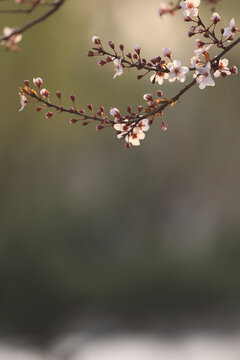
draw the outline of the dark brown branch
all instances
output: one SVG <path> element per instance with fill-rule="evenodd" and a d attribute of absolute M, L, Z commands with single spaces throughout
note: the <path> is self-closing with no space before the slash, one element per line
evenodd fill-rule
<path fill-rule="evenodd" d="M 30 8 L 26 9 L 16 9 L 6 10 L 8 9 L 4 10 L 0 10 L 0 14 L 12 14 L 25 13 L 29 14 L 33 12 L 34 10 L 39 4 L 41 0 L 36 0 L 36 1 Z"/>
<path fill-rule="evenodd" d="M 3 41 L 5 41 L 12 37 L 14 35 L 21 34 L 39 23 L 45 20 L 57 11 L 63 4 L 65 0 L 60 0 L 55 4 L 54 4 L 52 9 L 47 12 L 43 15 L 27 24 L 20 28 L 15 30 L 9 35 L 0 37 L 0 42 Z"/>
<path fill-rule="evenodd" d="M 183 87 L 173 98 L 167 99 L 158 107 L 152 111 L 147 113 L 143 115 L 139 115 L 134 118 L 128 119 L 130 120 L 125 124 L 133 124 L 131 130 L 142 120 L 147 118 L 152 115 L 155 115 L 164 110 L 168 106 L 178 101 L 180 97 L 196 84 L 198 78 L 195 78 L 188 84 Z M 74 115 L 81 116 L 84 120 L 86 119 L 98 121 L 103 122 L 104 119 L 80 113 L 77 109 L 68 109 L 51 103 L 39 96 L 34 92 L 29 92 L 23 89 L 23 93 L 46 105 L 47 108 L 52 108 L 60 112 L 68 113 Z M 212 66 L 219 62 L 220 58 L 228 52 L 240 42 L 240 37 L 232 43 L 227 47 L 217 56 L 211 61 Z M 110 124 L 115 124 L 115 122 L 111 120 L 108 120 Z"/>

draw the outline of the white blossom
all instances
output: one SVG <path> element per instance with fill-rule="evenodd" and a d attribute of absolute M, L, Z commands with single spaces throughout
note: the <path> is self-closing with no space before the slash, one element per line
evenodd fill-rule
<path fill-rule="evenodd" d="M 184 16 L 185 18 L 191 16 L 198 16 L 198 12 L 199 14 L 198 8 L 200 4 L 200 0 L 188 0 L 184 1 L 181 1 L 180 4 L 181 8 L 182 6 Z"/>
<path fill-rule="evenodd" d="M 173 60 L 173 62 L 168 64 L 167 67 L 170 72 L 168 78 L 169 82 L 172 82 L 176 80 L 177 78 L 180 82 L 184 82 L 186 79 L 186 78 L 185 74 L 189 72 L 189 71 L 188 67 L 184 66 L 181 66 L 181 62 L 178 60 Z"/>
<path fill-rule="evenodd" d="M 163 84 L 163 80 L 166 79 L 170 78 L 169 77 L 169 74 L 165 72 L 158 72 L 154 74 L 150 77 L 150 81 L 153 83 L 158 82 L 159 85 L 162 85 Z"/>
<path fill-rule="evenodd" d="M 229 27 L 225 28 L 224 27 L 224 31 L 223 36 L 230 37 L 232 37 L 232 39 L 238 30 L 237 26 L 236 25 L 235 19 L 233 17 L 230 22 Z M 232 40 L 228 40 L 229 43 Z"/>
<path fill-rule="evenodd" d="M 198 67 L 194 76 L 194 77 L 199 85 L 199 87 L 201 90 L 205 89 L 206 86 L 215 86 L 215 83 L 211 76 L 211 72 L 210 74 L 211 68 L 211 64 L 209 61 L 205 67 Z"/>
<path fill-rule="evenodd" d="M 17 34 L 13 34 L 14 32 L 18 29 L 16 28 L 4 27 L 3 32 L 3 37 L 8 37 L 8 39 L 6 40 L 2 40 L 0 43 L 0 45 L 5 45 L 7 49 L 10 49 L 19 53 L 20 49 L 16 44 L 20 42 L 22 39 L 22 34 Z"/>
<path fill-rule="evenodd" d="M 200 63 L 200 56 L 202 55 L 207 56 L 208 54 L 209 49 L 211 48 L 212 44 L 208 44 L 210 45 L 199 48 L 196 50 L 194 50 L 194 55 L 191 59 L 190 62 L 193 67 L 198 67 Z M 200 40 L 198 39 L 195 41 L 197 42 Z"/>
<path fill-rule="evenodd" d="M 166 3 L 161 3 L 159 7 L 158 12 L 161 18 L 164 17 L 162 16 L 168 13 L 168 5 L 167 7 Z"/>
<path fill-rule="evenodd" d="M 117 76 L 121 76 L 123 73 L 123 67 L 121 63 L 121 59 L 116 58 L 112 58 L 114 59 L 113 62 L 115 73 L 114 77 L 113 78 L 114 80 Z"/>
<path fill-rule="evenodd" d="M 19 93 L 20 98 L 21 108 L 20 107 L 19 112 L 21 112 L 24 108 L 26 104 L 27 99 L 25 95 L 21 93 Z"/>
<path fill-rule="evenodd" d="M 139 146 L 140 144 L 140 140 L 143 140 L 145 137 L 145 133 L 141 130 L 136 127 L 135 127 L 131 133 L 131 134 L 125 136 L 125 141 L 134 146 Z"/>
<path fill-rule="evenodd" d="M 218 71 L 217 69 L 214 73 L 214 75 L 216 78 L 221 76 L 221 73 L 223 76 L 227 76 L 231 75 L 231 73 L 228 67 L 229 60 L 227 59 L 222 59 L 222 60 L 220 59 L 218 67 Z"/>

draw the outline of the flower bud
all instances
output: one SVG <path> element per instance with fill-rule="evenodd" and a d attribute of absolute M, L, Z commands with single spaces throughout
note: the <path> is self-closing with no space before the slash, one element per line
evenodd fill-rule
<path fill-rule="evenodd" d="M 29 85 L 29 80 L 25 80 L 24 83 L 28 88 Z"/>
<path fill-rule="evenodd" d="M 92 51 L 88 51 L 88 52 L 87 56 L 91 57 L 94 56 L 94 52 Z"/>
<path fill-rule="evenodd" d="M 48 111 L 48 112 L 45 113 L 45 117 L 48 119 L 54 116 L 53 112 Z"/>
<path fill-rule="evenodd" d="M 214 24 L 217 24 L 220 20 L 221 22 L 221 18 L 220 15 L 216 12 L 213 13 L 211 18 Z"/>
<path fill-rule="evenodd" d="M 97 131 L 101 131 L 104 127 L 103 125 L 99 124 L 97 126 L 96 124 L 96 129 Z"/>
<path fill-rule="evenodd" d="M 43 82 L 43 80 L 39 77 L 35 78 L 33 78 L 33 81 L 34 85 L 38 87 L 39 88 L 42 86 Z"/>
<path fill-rule="evenodd" d="M 232 66 L 230 70 L 231 73 L 234 74 L 238 74 L 238 68 L 236 66 Z"/>
<path fill-rule="evenodd" d="M 40 112 L 42 109 L 42 107 L 40 106 L 38 106 L 34 109 L 38 112 Z"/>
<path fill-rule="evenodd" d="M 101 66 L 105 65 L 106 63 L 106 61 L 105 61 L 101 59 L 101 60 L 98 61 L 98 65 Z"/>
<path fill-rule="evenodd" d="M 56 95 L 60 100 L 62 96 L 62 94 L 59 90 L 58 92 L 57 90 Z"/>
<path fill-rule="evenodd" d="M 40 95 L 47 98 L 50 96 L 50 92 L 46 89 L 45 88 L 40 91 Z"/>
<path fill-rule="evenodd" d="M 73 124 L 77 122 L 78 121 L 80 120 L 73 118 L 72 117 L 69 121 L 70 124 Z"/>
<path fill-rule="evenodd" d="M 101 43 L 101 39 L 99 37 L 95 36 L 92 37 L 92 42 L 95 44 L 100 45 Z"/>
<path fill-rule="evenodd" d="M 143 99 L 146 101 L 152 101 L 153 99 L 152 94 L 146 93 L 148 94 L 145 94 L 143 95 Z"/>
<path fill-rule="evenodd" d="M 124 45 L 122 44 L 120 44 L 119 47 L 122 52 L 124 49 Z"/>
<path fill-rule="evenodd" d="M 75 102 L 76 98 L 77 97 L 73 94 L 71 94 L 70 97 L 71 101 L 74 102 Z"/>
<path fill-rule="evenodd" d="M 93 107 L 92 104 L 88 104 L 87 106 L 90 111 L 93 111 Z"/>
<path fill-rule="evenodd" d="M 112 41 L 108 41 L 110 42 L 108 43 L 110 47 L 114 50 L 115 49 L 115 45 Z"/>
<path fill-rule="evenodd" d="M 171 58 L 171 50 L 168 48 L 163 48 L 162 51 L 164 57 L 166 57 Z"/>
<path fill-rule="evenodd" d="M 83 121 L 82 124 L 83 126 L 87 126 L 89 122 L 85 121 Z"/>
<path fill-rule="evenodd" d="M 160 97 L 164 96 L 163 95 L 163 92 L 160 90 L 157 91 L 157 96 Z"/>
<path fill-rule="evenodd" d="M 161 128 L 162 131 L 166 131 L 168 128 L 167 123 L 166 125 L 165 121 L 162 121 Z"/>
<path fill-rule="evenodd" d="M 139 55 L 141 50 L 141 47 L 139 45 L 135 45 L 134 48 L 135 52 Z"/>

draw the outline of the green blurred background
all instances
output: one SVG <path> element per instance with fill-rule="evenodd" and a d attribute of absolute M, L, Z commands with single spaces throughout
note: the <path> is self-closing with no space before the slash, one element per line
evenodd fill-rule
<path fill-rule="evenodd" d="M 43 78 L 45 87 L 54 94 L 57 89 L 63 92 L 65 105 L 70 107 L 69 94 L 75 92 L 79 107 L 85 107 L 90 102 L 97 106 L 116 106 L 123 112 L 129 103 L 134 107 L 143 102 L 142 95 L 147 92 L 156 94 L 159 85 L 153 86 L 147 77 L 138 82 L 134 70 L 113 81 L 113 70 L 111 65 L 101 68 L 97 64 L 98 59 L 86 57 L 93 35 L 99 35 L 105 43 L 110 40 L 124 44 L 130 52 L 135 44 L 141 44 L 143 56 L 149 58 L 160 54 L 163 46 L 173 49 L 173 56 L 187 65 L 195 47 L 195 39 L 187 39 L 188 23 L 184 23 L 181 12 L 162 21 L 157 14 L 159 1 L 113 0 L 67 0 L 63 7 L 52 17 L 24 34 L 19 55 L 1 50 L 1 54 L 0 189 L 0 331 L 2 335 L 25 334 L 45 337 L 63 328 L 68 322 L 88 316 L 98 316 L 102 314 L 125 317 L 127 322 L 149 318 L 175 318 L 181 315 L 195 317 L 213 313 L 221 318 L 232 316 L 237 320 L 240 296 L 240 169 L 239 76 L 216 80 L 216 87 L 200 91 L 197 87 L 188 92 L 172 110 L 167 110 L 165 116 L 170 129 L 165 133 L 161 133 L 160 124 L 157 120 L 140 147 L 126 151 L 111 129 L 97 133 L 94 126 L 69 125 L 68 116 L 62 114 L 46 121 L 43 113 L 34 113 L 34 106 L 29 105 L 19 114 L 18 86 L 22 86 L 24 80 L 39 76 Z M 218 11 L 222 17 L 222 26 L 227 27 L 233 14 L 239 24 L 240 1 L 223 1 L 219 2 Z M 2 26 L 20 26 L 30 19 L 27 15 L 0 16 Z M 182 87 L 180 83 L 162 86 L 165 96 L 173 96 Z M 228 56 L 231 65 L 240 66 L 240 50 L 236 47 Z M 210 6 L 202 5 L 203 18 L 210 19 Z M 35 18 L 41 11 L 32 14 Z"/>

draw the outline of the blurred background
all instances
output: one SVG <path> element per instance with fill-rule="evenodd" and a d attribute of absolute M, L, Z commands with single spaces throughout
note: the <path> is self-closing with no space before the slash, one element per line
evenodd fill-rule
<path fill-rule="evenodd" d="M 86 1 L 68 0 L 53 17 L 24 34 L 19 54 L 1 51 L 0 192 L 0 359 L 37 360 L 41 359 L 92 360 L 129 359 L 240 360 L 240 201 L 239 76 L 216 79 L 216 86 L 202 91 L 197 87 L 188 92 L 174 108 L 165 112 L 165 118 L 169 128 L 165 134 L 161 132 L 160 122 L 156 121 L 139 148 L 126 151 L 111 128 L 97 133 L 94 126 L 69 125 L 69 117 L 62 114 L 46 121 L 43 113 L 36 113 L 30 104 L 19 114 L 18 86 L 22 86 L 24 80 L 39 76 L 43 78 L 45 87 L 53 94 L 59 89 L 64 93 L 64 106 L 70 106 L 69 93 L 75 93 L 79 107 L 85 107 L 89 102 L 97 106 L 116 106 L 124 113 L 126 106 L 143 104 L 142 95 L 149 92 L 155 95 L 160 86 L 151 84 L 148 76 L 140 81 L 136 80 L 136 71 L 125 71 L 123 75 L 113 81 L 113 70 L 111 65 L 100 68 L 97 64 L 98 58 L 89 58 L 85 55 L 92 46 L 91 39 L 93 35 L 100 36 L 105 44 L 111 39 L 117 44 L 123 43 L 128 51 L 132 51 L 134 44 L 140 44 L 145 58 L 161 55 L 161 49 L 166 46 L 172 49 L 173 56 L 187 66 L 196 46 L 194 38 L 187 39 L 188 24 L 183 21 L 182 11 L 161 21 L 158 15 L 159 1 L 130 0 L 90 0 Z M 239 25 L 240 3 L 236 0 L 227 1 L 221 0 L 217 8 L 222 18 L 219 28 L 227 27 L 233 15 Z M 1 15 L 1 26 L 20 26 L 29 21 L 29 15 Z M 165 84 L 161 88 L 168 97 L 174 96 L 181 87 L 181 83 Z M 236 48 L 227 55 L 231 65 L 240 66 L 240 48 Z M 201 9 L 202 17 L 209 23 L 211 7 L 202 1 Z M 41 13 L 41 9 L 30 16 L 36 17 Z"/>

